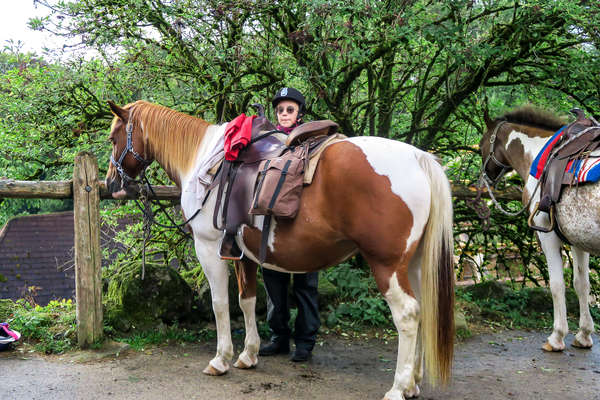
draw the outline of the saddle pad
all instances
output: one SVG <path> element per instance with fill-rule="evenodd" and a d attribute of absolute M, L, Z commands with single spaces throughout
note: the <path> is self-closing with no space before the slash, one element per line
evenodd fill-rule
<path fill-rule="evenodd" d="M 573 183 L 597 182 L 600 178 L 600 155 L 600 151 L 595 151 L 591 153 L 589 158 L 570 161 L 564 170 L 569 174 L 575 176 L 576 180 Z M 555 145 L 563 135 L 565 126 L 558 131 L 549 139 L 533 161 L 529 174 L 539 180 L 550 155 Z"/>
<path fill-rule="evenodd" d="M 303 182 L 306 186 L 307 185 L 311 184 L 319 161 L 321 155 L 325 148 L 334 143 L 347 139 L 347 136 L 337 133 L 328 137 L 320 146 L 317 150 L 310 154 L 309 163 L 307 170 L 305 172 Z"/>
<path fill-rule="evenodd" d="M 534 160 L 530 169 L 530 175 L 538 179 L 540 178 L 545 167 L 549 157 L 555 145 L 560 139 L 565 131 L 564 130 L 566 126 L 564 126 L 559 130 L 547 141 Z"/>

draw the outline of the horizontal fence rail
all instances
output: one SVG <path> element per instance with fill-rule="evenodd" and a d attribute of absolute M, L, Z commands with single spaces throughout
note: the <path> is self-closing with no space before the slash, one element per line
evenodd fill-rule
<path fill-rule="evenodd" d="M 34 198 L 57 199 L 66 199 L 73 198 L 73 184 L 71 180 L 65 181 L 27 181 L 5 180 L 0 180 L 0 198 Z M 180 189 L 175 186 L 157 185 L 152 187 L 157 196 L 150 196 L 160 200 L 168 200 L 179 201 L 181 194 Z M 100 199 L 112 199 L 112 195 L 108 192 L 105 181 L 99 181 Z"/>
<path fill-rule="evenodd" d="M 0 180 L 0 198 L 37 198 L 62 199 L 73 198 L 72 181 L 30 181 Z M 175 186 L 160 185 L 152 186 L 152 188 L 157 195 L 152 197 L 159 200 L 166 200 L 179 201 L 181 194 L 180 189 Z M 458 184 L 452 184 L 452 190 L 453 196 L 459 199 L 464 199 L 475 198 L 477 195 L 477 188 Z M 510 188 L 505 190 L 494 190 L 494 197 L 501 200 L 521 200 L 522 194 L 517 188 Z M 107 190 L 105 181 L 99 181 L 100 199 L 112 199 L 111 194 Z M 484 188 L 482 195 L 485 198 L 491 198 Z"/>

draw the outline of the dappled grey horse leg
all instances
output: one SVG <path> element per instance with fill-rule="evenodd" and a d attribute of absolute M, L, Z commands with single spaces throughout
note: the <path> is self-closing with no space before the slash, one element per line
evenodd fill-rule
<path fill-rule="evenodd" d="M 561 254 L 561 250 L 562 242 L 554 232 L 547 233 L 537 232 L 541 246 L 546 258 L 550 277 L 550 285 L 553 301 L 554 321 L 552 334 L 548 337 L 547 342 L 541 347 L 547 351 L 562 351 L 565 347 L 564 339 L 568 332 L 567 316 L 566 311 L 565 288 L 563 268 L 563 262 Z M 534 222 L 543 226 L 548 226 L 549 222 L 545 214 L 539 213 Z"/>
<path fill-rule="evenodd" d="M 573 281 L 574 287 L 578 296 L 580 316 L 579 323 L 579 329 L 573 342 L 573 346 L 583 348 L 591 348 L 593 344 L 591 334 L 594 330 L 594 326 L 589 307 L 589 295 L 590 291 L 589 272 L 589 254 L 573 245 L 572 251 L 574 262 Z"/>

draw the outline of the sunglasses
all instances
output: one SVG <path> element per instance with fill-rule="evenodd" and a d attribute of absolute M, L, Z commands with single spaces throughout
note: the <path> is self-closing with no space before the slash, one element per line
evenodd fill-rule
<path fill-rule="evenodd" d="M 298 109 L 292 106 L 288 106 L 287 109 L 281 106 L 276 109 L 277 114 L 283 114 L 286 110 L 288 114 L 291 114 L 297 111 Z"/>

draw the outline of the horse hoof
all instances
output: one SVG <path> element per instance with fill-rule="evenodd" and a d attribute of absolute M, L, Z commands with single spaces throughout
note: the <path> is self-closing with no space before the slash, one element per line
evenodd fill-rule
<path fill-rule="evenodd" d="M 559 352 L 564 350 L 564 348 L 554 348 L 549 342 L 545 342 L 543 346 L 542 347 L 543 350 L 549 352 Z"/>
<path fill-rule="evenodd" d="M 228 371 L 220 371 L 215 368 L 209 364 L 203 371 L 204 374 L 211 376 L 219 376 L 224 374 Z"/>
<path fill-rule="evenodd" d="M 238 360 L 234 363 L 234 367 L 238 368 L 239 369 L 251 369 L 255 367 L 255 365 L 248 365 L 238 358 Z"/>
<path fill-rule="evenodd" d="M 412 389 L 404 391 L 404 396 L 406 399 L 419 397 L 420 393 L 420 390 L 417 384 Z"/>
<path fill-rule="evenodd" d="M 587 344 L 589 345 L 583 344 L 576 338 L 575 338 L 572 343 L 572 346 L 577 348 L 584 349 L 588 349 L 592 348 L 592 344 Z"/>

